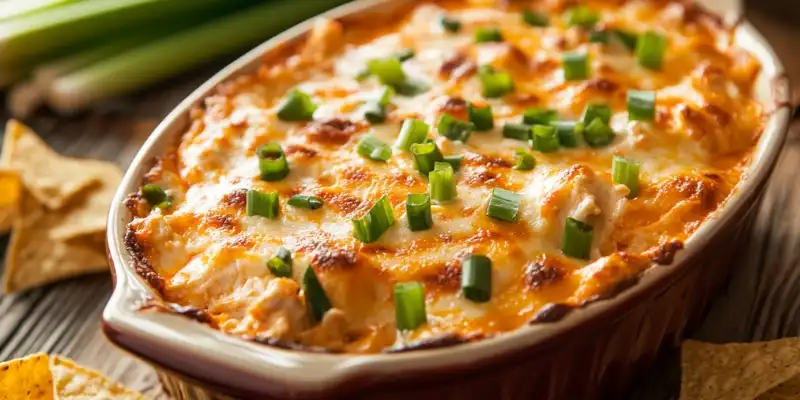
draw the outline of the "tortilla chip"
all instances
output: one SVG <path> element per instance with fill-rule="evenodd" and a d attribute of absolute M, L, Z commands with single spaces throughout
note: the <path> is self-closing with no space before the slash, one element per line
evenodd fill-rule
<path fill-rule="evenodd" d="M 39 353 L 23 358 L 0 363 L 0 400 L 50 400 L 54 399 L 54 394 L 53 377 L 50 370 L 48 354 Z"/>
<path fill-rule="evenodd" d="M 99 182 L 86 190 L 65 206 L 67 212 L 55 227 L 49 232 L 52 239 L 59 240 L 66 240 L 105 231 L 107 215 L 117 188 L 122 178 L 122 172 L 116 165 L 107 162 L 84 160 L 85 168 L 89 174 L 99 177 Z"/>
<path fill-rule="evenodd" d="M 78 238 L 70 240 L 54 240 L 49 236 L 54 227 L 60 226 L 64 216 L 63 212 L 50 210 L 39 203 L 27 190 L 23 190 L 19 216 L 15 221 L 6 257 L 3 290 L 8 293 L 26 290 L 60 280 L 88 273 L 106 271 L 107 263 L 104 249 L 90 238 Z"/>
<path fill-rule="evenodd" d="M 17 212 L 17 205 L 20 193 L 20 179 L 18 174 L 14 171 L 0 169 L 0 234 L 10 230 L 14 217 Z"/>
<path fill-rule="evenodd" d="M 112 381 L 98 372 L 81 366 L 69 359 L 56 355 L 51 358 L 51 368 L 57 394 L 59 399 L 94 399 L 134 400 L 146 399 L 141 393 L 128 389 L 121 385 Z"/>
<path fill-rule="evenodd" d="M 777 386 L 766 393 L 758 397 L 757 400 L 796 400 L 800 399 L 800 375 L 798 375 L 785 382 Z"/>
<path fill-rule="evenodd" d="M 750 400 L 794 376 L 800 373 L 800 338 L 790 338 L 766 342 L 725 344 L 721 345 L 690 341 L 684 342 L 682 350 L 682 363 L 683 373 L 680 399 L 685 400 Z"/>
<path fill-rule="evenodd" d="M 14 120 L 9 120 L 6 127 L 5 137 L 0 158 L 0 167 L 16 170 L 20 173 L 24 185 L 38 201 L 51 209 L 59 209 L 70 200 L 73 196 L 98 180 L 97 176 L 87 173 L 85 161 L 61 156 L 53 150 L 28 127 Z"/>

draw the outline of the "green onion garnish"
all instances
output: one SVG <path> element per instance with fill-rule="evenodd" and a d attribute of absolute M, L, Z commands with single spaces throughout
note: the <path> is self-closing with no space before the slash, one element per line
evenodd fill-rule
<path fill-rule="evenodd" d="M 414 96 L 423 93 L 430 88 L 422 81 L 409 79 L 406 82 L 399 84 L 393 86 L 397 93 L 404 96 Z"/>
<path fill-rule="evenodd" d="M 612 129 L 599 118 L 595 118 L 592 122 L 585 126 L 583 133 L 585 142 L 592 147 L 601 147 L 609 144 L 613 139 L 615 135 Z"/>
<path fill-rule="evenodd" d="M 549 124 L 555 128 L 559 143 L 562 147 L 571 148 L 577 147 L 577 135 L 583 132 L 583 124 L 579 122 L 565 121 L 554 121 Z"/>
<path fill-rule="evenodd" d="M 541 108 L 529 108 L 524 111 L 523 116 L 523 123 L 530 125 L 547 125 L 554 121 L 558 120 L 558 115 L 556 111 L 551 109 Z"/>
<path fill-rule="evenodd" d="M 288 205 L 299 208 L 304 208 L 314 210 L 321 208 L 323 205 L 323 200 L 318 197 L 307 195 L 293 195 L 288 201 Z"/>
<path fill-rule="evenodd" d="M 665 52 L 667 45 L 667 41 L 665 37 L 653 31 L 648 31 L 639 38 L 637 45 L 636 52 L 639 64 L 647 68 L 654 70 L 660 70 L 662 66 Z"/>
<path fill-rule="evenodd" d="M 453 33 L 458 33 L 461 28 L 461 21 L 446 16 L 442 16 L 439 21 L 442 27 L 447 31 Z"/>
<path fill-rule="evenodd" d="M 535 157 L 522 147 L 515 148 L 515 163 L 514 168 L 523 171 L 528 170 L 532 170 L 535 166 Z"/>
<path fill-rule="evenodd" d="M 434 165 L 434 170 L 429 173 L 429 185 L 430 195 L 433 200 L 439 202 L 444 202 L 449 201 L 456 197 L 456 185 L 453 168 L 449 163 L 443 162 L 436 162 Z"/>
<path fill-rule="evenodd" d="M 512 222 L 516 221 L 522 199 L 520 194 L 500 188 L 494 188 L 491 195 L 489 203 L 487 207 L 486 215 L 492 218 L 499 219 L 505 221 Z"/>
<path fill-rule="evenodd" d="M 547 153 L 557 151 L 559 147 L 559 142 L 555 127 L 548 125 L 534 125 L 532 129 L 531 142 L 533 149 L 543 153 Z"/>
<path fill-rule="evenodd" d="M 472 103 L 468 103 L 467 108 L 469 121 L 473 124 L 476 131 L 487 131 L 494 128 L 493 118 L 493 114 L 491 105 L 487 105 L 483 107 L 476 106 Z"/>
<path fill-rule="evenodd" d="M 450 164 L 455 171 L 459 170 L 460 168 L 463 157 L 462 155 L 451 155 L 447 156 L 443 156 L 443 162 Z"/>
<path fill-rule="evenodd" d="M 423 175 L 427 176 L 435 168 L 435 163 L 443 161 L 443 157 L 435 142 L 431 140 L 427 140 L 422 143 L 416 143 L 411 146 L 411 151 L 415 158 L 416 167 Z"/>
<path fill-rule="evenodd" d="M 629 116 L 629 120 L 638 120 L 649 121 L 654 119 L 655 115 L 655 104 L 656 96 L 655 92 L 651 91 L 629 90 L 627 94 L 627 105 Z"/>
<path fill-rule="evenodd" d="M 585 29 L 592 28 L 600 19 L 600 14 L 592 10 L 587 5 L 579 5 L 568 9 L 564 17 L 568 26 L 578 26 Z"/>
<path fill-rule="evenodd" d="M 461 289 L 464 297 L 472 301 L 481 303 L 489 301 L 491 297 L 492 281 L 492 264 L 490 259 L 483 255 L 472 255 L 462 262 Z"/>
<path fill-rule="evenodd" d="M 433 224 L 430 197 L 427 193 L 422 193 L 420 194 L 408 194 L 406 202 L 406 210 L 409 228 L 412 231 L 418 231 L 430 229 Z"/>
<path fill-rule="evenodd" d="M 375 98 L 367 101 L 361 106 L 361 111 L 365 119 L 371 123 L 375 124 L 384 122 L 386 119 L 386 107 L 391 103 L 391 98 L 395 91 L 391 86 L 385 86 L 380 89 Z"/>
<path fill-rule="evenodd" d="M 325 313 L 333 307 L 316 275 L 312 266 L 308 266 L 304 272 L 302 279 L 302 285 L 307 303 L 311 312 L 311 315 L 315 321 L 321 321 Z"/>
<path fill-rule="evenodd" d="M 531 126 L 527 124 L 517 123 L 506 123 L 503 125 L 502 132 L 503 136 L 507 138 L 525 141 L 529 140 L 531 136 Z"/>
<path fill-rule="evenodd" d="M 397 330 L 404 331 L 412 330 L 427 322 L 425 303 L 424 286 L 418 282 L 405 282 L 403 283 L 397 283 L 394 288 L 395 313 Z"/>
<path fill-rule="evenodd" d="M 589 62 L 587 53 L 579 51 L 575 51 L 573 52 L 567 52 L 563 54 L 563 63 L 564 79 L 567 81 L 582 80 L 589 78 Z"/>
<path fill-rule="evenodd" d="M 156 208 L 165 209 L 171 207 L 172 201 L 170 197 L 163 188 L 155 184 L 144 184 L 141 190 L 142 196 L 148 203 L 152 208 Z"/>
<path fill-rule="evenodd" d="M 479 68 L 478 75 L 483 87 L 482 93 L 484 97 L 491 98 L 501 97 L 513 90 L 514 85 L 510 75 L 506 72 L 501 72 L 488 65 L 485 65 Z"/>
<path fill-rule="evenodd" d="M 279 201 L 278 192 L 264 193 L 251 189 L 246 192 L 246 216 L 253 216 L 257 215 L 272 219 L 278 218 L 279 210 Z"/>
<path fill-rule="evenodd" d="M 259 167 L 261 179 L 267 181 L 277 181 L 282 179 L 290 173 L 289 166 L 284 153 L 280 145 L 276 142 L 271 142 L 262 146 L 258 149 L 257 154 L 259 161 Z"/>
<path fill-rule="evenodd" d="M 545 14 L 530 10 L 523 10 L 522 15 L 523 21 L 527 24 L 534 27 L 545 27 L 549 26 L 549 17 Z"/>
<path fill-rule="evenodd" d="M 503 39 L 502 35 L 499 29 L 495 28 L 478 28 L 475 32 L 474 39 L 476 43 L 501 42 Z"/>
<path fill-rule="evenodd" d="M 267 265 L 272 274 L 278 277 L 292 277 L 292 260 L 290 251 L 284 247 L 280 246 L 278 249 L 275 256 L 268 261 Z"/>
<path fill-rule="evenodd" d="M 561 249 L 564 254 L 568 256 L 583 259 L 589 258 L 593 234 L 593 227 L 590 225 L 575 219 L 568 217 L 566 220 Z"/>
<path fill-rule="evenodd" d="M 474 125 L 470 122 L 460 121 L 448 113 L 444 113 L 440 118 L 437 128 L 439 134 L 451 140 L 466 143 L 471 134 L 474 129 Z"/>
<path fill-rule="evenodd" d="M 371 134 L 368 134 L 361 139 L 357 147 L 357 152 L 362 156 L 375 161 L 384 162 L 388 161 L 391 157 L 392 153 L 391 147 L 387 144 L 384 143 Z"/>
<path fill-rule="evenodd" d="M 392 207 L 386 195 L 376 202 L 366 215 L 359 219 L 352 219 L 354 236 L 363 243 L 370 243 L 378 240 L 380 236 L 394 224 L 395 219 Z"/>
<path fill-rule="evenodd" d="M 415 53 L 413 49 L 408 48 L 400 51 L 394 54 L 394 57 L 398 59 L 401 63 L 402 62 L 406 61 L 414 57 Z"/>
<path fill-rule="evenodd" d="M 367 66 L 370 73 L 378 77 L 381 83 L 395 87 L 406 83 L 406 76 L 403 70 L 401 61 L 395 57 L 389 57 L 384 59 L 373 59 L 367 62 Z"/>
<path fill-rule="evenodd" d="M 610 36 L 609 31 L 598 31 L 594 30 L 589 33 L 589 42 L 592 43 L 599 43 L 606 44 L 609 42 L 609 38 Z"/>
<path fill-rule="evenodd" d="M 586 105 L 585 109 L 581 118 L 581 122 L 585 125 L 587 125 L 593 121 L 594 119 L 599 118 L 604 124 L 609 124 L 611 118 L 612 112 L 610 105 L 599 103 L 591 103 Z"/>
<path fill-rule="evenodd" d="M 416 143 L 422 143 L 427 139 L 429 127 L 424 121 L 415 119 L 407 119 L 403 121 L 397 140 L 393 146 L 406 151 L 410 150 L 411 146 Z"/>
<path fill-rule="evenodd" d="M 636 49 L 639 37 L 634 33 L 629 32 L 621 29 L 613 29 L 609 31 L 614 35 L 611 36 L 624 45 L 629 51 L 635 51 Z"/>
<path fill-rule="evenodd" d="M 278 110 L 277 115 L 280 120 L 287 121 L 309 121 L 313 119 L 313 115 L 317 107 L 316 106 L 309 95 L 297 89 L 293 89 L 283 100 L 278 106 Z"/>
<path fill-rule="evenodd" d="M 612 164 L 612 178 L 615 183 L 627 186 L 629 190 L 628 198 L 633 198 L 637 196 L 639 192 L 640 184 L 639 178 L 640 164 L 632 159 L 620 156 L 614 156 Z"/>

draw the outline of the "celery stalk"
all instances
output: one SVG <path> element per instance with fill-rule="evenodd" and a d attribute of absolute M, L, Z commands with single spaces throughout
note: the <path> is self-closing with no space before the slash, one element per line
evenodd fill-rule
<path fill-rule="evenodd" d="M 48 97 L 49 106 L 59 111 L 68 112 L 78 110 L 100 99 L 137 90 L 156 82 L 178 74 L 192 67 L 212 59 L 221 54 L 237 51 L 259 42 L 289 27 L 302 20 L 340 4 L 344 0 L 305 0 L 267 3 L 208 23 L 204 25 L 142 46 L 57 79 L 52 84 Z"/>
<path fill-rule="evenodd" d="M 253 0 L 94 0 L 74 2 L 28 14 L 4 21 L 0 21 L 0 65 L 51 56 L 53 51 L 95 40 L 131 27 L 148 23 L 153 27 L 166 23 L 171 23 L 193 13 L 200 12 L 212 12 L 217 15 L 247 4 L 252 4 Z"/>
<path fill-rule="evenodd" d="M 12 0 L 0 3 L 0 20 L 5 20 L 42 10 L 47 8 L 65 4 L 71 2 L 78 1 L 76 0 L 36 0 L 14 1 Z"/>

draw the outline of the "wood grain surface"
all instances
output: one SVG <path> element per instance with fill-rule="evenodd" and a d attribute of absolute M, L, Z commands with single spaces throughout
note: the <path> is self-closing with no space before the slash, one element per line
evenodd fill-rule
<path fill-rule="evenodd" d="M 728 289 L 717 300 L 702 327 L 692 337 L 713 342 L 750 341 L 800 335 L 800 190 L 795 180 L 800 167 L 800 122 L 796 121 L 758 214 L 746 248 L 733 249 L 738 255 Z M 19 295 L 0 297 L 0 361 L 36 352 L 58 353 L 68 356 L 156 399 L 166 399 L 151 368 L 112 346 L 100 333 L 100 316 L 112 289 L 110 275 L 95 275 L 65 281 Z M 67 155 L 110 160 L 125 168 L 155 125 L 184 97 L 228 61 L 227 59 L 137 95 L 105 103 L 85 114 L 65 117 L 43 111 L 26 121 L 56 150 Z M 751 12 L 747 15 L 774 45 L 785 62 L 792 82 L 800 82 L 800 56 L 794 48 L 800 36 L 800 29 L 778 22 L 762 14 Z M 677 399 L 680 375 L 678 353 L 673 352 L 665 355 L 657 370 L 636 386 L 629 397 L 635 399 Z M 0 237 L 0 256 L 7 242 L 7 237 Z M 1 112 L 2 122 L 9 117 Z"/>

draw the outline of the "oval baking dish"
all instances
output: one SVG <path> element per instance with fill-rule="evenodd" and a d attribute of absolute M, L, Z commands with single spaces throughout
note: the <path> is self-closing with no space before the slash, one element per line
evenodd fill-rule
<path fill-rule="evenodd" d="M 790 120 L 789 89 L 780 62 L 763 39 L 747 22 L 731 18 L 735 43 L 750 52 L 762 65 L 752 95 L 762 104 L 768 117 L 749 164 L 730 196 L 686 241 L 684 250 L 664 255 L 664 261 L 651 267 L 575 307 L 551 306 L 537 312 L 540 322 L 482 340 L 451 346 L 448 340 L 428 342 L 420 350 L 390 354 L 348 355 L 302 352 L 242 340 L 172 312 L 159 312 L 159 290 L 153 290 L 147 270 L 131 260 L 127 252 L 138 244 L 125 233 L 132 216 L 124 205 L 127 194 L 138 192 L 141 181 L 157 157 L 164 155 L 190 127 L 190 112 L 221 84 L 255 71 L 261 64 L 283 59 L 299 50 L 310 34 L 315 22 L 306 22 L 261 45 L 220 72 L 181 103 L 156 129 L 129 168 L 110 211 L 107 241 L 115 279 L 115 290 L 104 312 L 104 331 L 113 342 L 157 367 L 167 389 L 176 395 L 257 398 L 308 397 L 340 397 L 391 398 L 410 395 L 434 398 L 594 398 L 618 395 L 626 390 L 634 376 L 647 368 L 661 348 L 677 344 L 684 332 L 701 318 L 713 294 L 725 281 L 732 245 L 749 227 L 750 217 L 777 159 Z M 408 10 L 416 1 L 367 0 L 355 2 L 324 14 L 347 29 L 366 22 L 387 21 Z M 185 313 L 201 320 L 207 317 L 188 308 Z"/>

